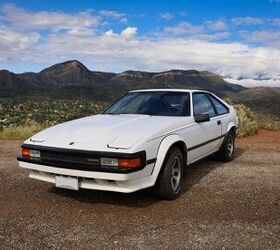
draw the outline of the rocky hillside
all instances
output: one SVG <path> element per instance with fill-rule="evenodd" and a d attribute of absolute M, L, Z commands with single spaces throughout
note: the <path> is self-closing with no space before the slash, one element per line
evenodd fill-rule
<path fill-rule="evenodd" d="M 276 88 L 258 87 L 259 88 L 254 88 L 246 89 L 240 92 L 236 93 L 232 93 L 230 94 L 230 98 L 236 103 L 242 103 L 253 109 L 253 111 L 257 112 L 258 113 L 263 113 L 276 116 L 280 119 L 280 89 Z"/>
<path fill-rule="evenodd" d="M 243 103 L 258 112 L 280 116 L 279 105 L 280 107 L 280 89 L 266 88 L 255 88 L 247 89 L 239 85 L 227 83 L 221 76 L 207 71 L 185 70 L 173 70 L 160 72 L 127 71 L 120 73 L 115 73 L 92 71 L 77 60 L 73 60 L 53 65 L 45 69 L 38 73 L 27 73 L 17 74 L 4 70 L 0 70 L 0 97 L 16 97 L 25 98 L 26 96 L 35 98 L 43 96 L 49 98 L 61 99 L 65 98 L 98 101 L 109 103 L 130 90 L 148 88 L 185 88 L 205 89 L 213 92 L 222 97 L 228 96 L 236 103 Z"/>
<path fill-rule="evenodd" d="M 0 97 L 12 97 L 26 95 L 52 95 L 58 97 L 72 97 L 93 98 L 103 101 L 110 100 L 132 89 L 151 88 L 178 88 L 193 88 L 206 89 L 214 92 L 220 95 L 227 93 L 234 93 L 245 89 L 238 85 L 231 84 L 223 80 L 223 78 L 217 75 L 207 71 L 185 70 L 173 70 L 162 72 L 154 72 L 126 71 L 118 74 L 114 73 L 91 71 L 78 61 L 74 60 L 56 64 L 37 73 L 29 73 L 17 74 L 4 70 L 0 71 Z"/>

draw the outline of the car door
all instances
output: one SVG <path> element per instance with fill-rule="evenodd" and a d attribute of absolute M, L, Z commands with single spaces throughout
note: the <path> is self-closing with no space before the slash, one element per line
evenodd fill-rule
<path fill-rule="evenodd" d="M 215 117 L 217 117 L 216 110 L 207 94 L 203 92 L 195 92 L 192 94 L 193 114 L 195 116 L 201 114 L 208 114 L 210 118 L 210 121 L 201 122 L 197 122 L 192 129 L 192 136 L 191 146 L 188 151 L 188 155 L 190 162 L 195 161 L 215 151 L 219 148 L 221 139 L 221 121 Z"/>

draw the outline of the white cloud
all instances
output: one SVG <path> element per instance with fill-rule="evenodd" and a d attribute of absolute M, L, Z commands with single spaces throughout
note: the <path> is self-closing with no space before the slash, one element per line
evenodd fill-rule
<path fill-rule="evenodd" d="M 228 32 L 215 32 L 217 33 L 213 33 L 209 34 L 205 33 L 196 34 L 191 36 L 191 39 L 202 40 L 210 41 L 215 40 L 223 39 L 229 37 L 230 35 L 230 33 Z"/>
<path fill-rule="evenodd" d="M 95 65 L 95 69 L 100 70 L 111 70 L 118 66 L 120 70 L 130 69 L 147 70 L 154 71 L 167 70 L 172 68 L 185 69 L 209 70 L 234 79 L 244 78 L 259 79 L 273 78 L 278 79 L 280 76 L 280 50 L 275 48 L 253 47 L 239 43 L 228 43 L 203 41 L 199 38 L 195 39 L 168 38 L 162 39 L 154 39 L 136 36 L 137 32 L 137 27 L 128 27 L 120 33 L 115 33 L 111 30 L 107 31 L 104 35 L 100 35 L 85 33 L 82 38 L 79 35 L 71 33 L 54 33 L 45 38 L 40 43 L 38 35 L 34 34 L 18 34 L 15 32 L 1 31 L 1 41 L 0 45 L 1 51 L 1 61 L 27 62 L 52 64 L 64 60 L 76 58 L 86 63 L 90 61 L 90 65 Z M 12 52 L 16 49 L 16 53 Z"/>
<path fill-rule="evenodd" d="M 24 55 L 26 51 L 31 51 L 33 50 L 33 46 L 37 44 L 38 43 L 40 39 L 40 35 L 37 33 L 33 32 L 25 33 L 21 33 L 13 31 L 10 30 L 4 27 L 0 27 L 0 43 L 1 57 L 1 61 L 11 61 L 16 62 L 19 60 L 23 60 L 25 59 Z"/>
<path fill-rule="evenodd" d="M 122 31 L 121 34 L 123 36 L 128 39 L 132 38 L 133 36 L 137 34 L 137 28 L 135 27 L 128 27 Z"/>
<path fill-rule="evenodd" d="M 111 36 L 118 35 L 114 33 L 112 29 L 107 31 L 104 33 L 104 34 L 108 36 Z"/>
<path fill-rule="evenodd" d="M 249 17 L 250 16 L 246 17 L 237 17 L 232 19 L 232 22 L 236 25 L 261 25 L 265 23 L 265 20 L 261 18 Z"/>
<path fill-rule="evenodd" d="M 272 23 L 275 25 L 280 26 L 280 18 L 276 18 L 272 20 Z"/>
<path fill-rule="evenodd" d="M 216 20 L 218 21 L 209 21 L 205 22 L 206 27 L 211 30 L 215 31 L 219 31 L 226 30 L 227 28 L 227 26 L 225 22 L 221 20 Z"/>
<path fill-rule="evenodd" d="M 112 29 L 105 32 L 104 35 L 108 37 L 116 37 L 120 36 L 126 39 L 130 39 L 134 37 L 137 33 L 137 27 L 129 27 L 125 28 L 120 34 L 114 32 Z"/>
<path fill-rule="evenodd" d="M 170 20 L 175 16 L 168 12 L 165 13 L 161 13 L 160 16 L 161 18 L 166 20 Z"/>
<path fill-rule="evenodd" d="M 184 21 L 185 22 L 181 22 L 176 26 L 169 26 L 164 28 L 164 32 L 167 34 L 174 35 L 182 35 L 195 34 L 200 33 L 203 31 L 203 27 L 201 26 L 192 25 L 191 23 Z"/>
<path fill-rule="evenodd" d="M 262 79 L 273 78 L 277 79 L 280 78 L 280 50 L 269 48 L 260 47 L 256 48 L 239 43 L 221 43 L 197 40 L 169 38 L 162 40 L 155 40 L 147 38 L 140 38 L 131 34 L 135 35 L 136 29 L 127 29 L 120 34 L 117 34 L 110 31 L 104 35 L 100 36 L 93 35 L 80 39 L 74 36 L 57 34 L 50 36 L 43 46 L 38 47 L 39 57 L 35 59 L 40 60 L 58 62 L 60 57 L 68 59 L 75 58 L 94 64 L 97 70 L 113 70 L 117 65 L 120 70 L 133 69 L 155 71 L 174 69 L 188 69 L 209 70 L 230 78 L 237 79 L 241 78 Z M 48 55 L 48 60 L 44 59 L 42 55 Z"/>
<path fill-rule="evenodd" d="M 25 30 L 46 29 L 50 29 L 54 31 L 59 31 L 65 29 L 71 29 L 88 28 L 99 25 L 99 17 L 95 16 L 89 11 L 80 12 L 74 15 L 68 14 L 61 12 L 48 12 L 44 11 L 34 12 L 27 11 L 23 9 L 17 7 L 13 4 L 2 4 L 0 10 L 0 20 L 7 22 L 11 25 L 16 29 Z"/>
<path fill-rule="evenodd" d="M 117 20 L 122 23 L 126 23 L 128 22 L 127 15 L 123 13 L 117 11 L 101 10 L 103 11 L 99 11 L 100 16 L 104 18 L 110 19 L 110 18 L 114 20 Z"/>
<path fill-rule="evenodd" d="M 120 21 L 122 23 L 127 23 L 128 21 L 128 19 L 126 18 L 121 18 Z"/>
<path fill-rule="evenodd" d="M 268 31 L 262 30 L 264 31 L 257 31 L 249 33 L 245 33 L 245 37 L 247 37 L 250 41 L 257 42 L 265 42 L 263 43 L 278 45 L 279 47 L 280 35 L 280 31 L 271 31 L 273 30 Z"/>
<path fill-rule="evenodd" d="M 245 79 L 243 79 L 239 80 L 230 78 L 226 78 L 225 80 L 231 83 L 241 85 L 245 87 L 251 88 L 256 87 L 280 87 L 280 79 L 275 79 L 263 80 Z"/>
<path fill-rule="evenodd" d="M 98 12 L 100 13 L 99 14 L 102 16 L 115 19 L 121 19 L 126 17 L 126 14 L 115 11 L 103 10 Z"/>
<path fill-rule="evenodd" d="M 1 45 L 6 47 L 10 47 L 14 50 L 26 49 L 27 48 L 33 44 L 38 42 L 40 37 L 40 35 L 39 34 L 34 32 L 28 33 L 20 33 L 12 31 L 3 27 L 1 27 L 0 30 L 0 38 L 1 36 L 0 43 Z"/>
<path fill-rule="evenodd" d="M 222 21 L 218 20 L 219 21 L 208 21 L 206 22 L 202 25 L 194 25 L 190 23 L 185 21 L 178 24 L 174 26 L 168 26 L 164 28 L 162 33 L 157 33 L 161 36 L 174 37 L 184 37 L 189 39 L 202 40 L 216 40 L 229 37 L 230 33 L 223 31 L 227 28 L 226 24 Z"/>
<path fill-rule="evenodd" d="M 207 33 L 206 24 L 196 25 L 186 22 L 181 22 L 176 26 L 164 27 L 165 36 L 138 36 L 136 27 L 128 27 L 120 32 L 116 33 L 108 28 L 107 32 L 95 31 L 98 27 L 100 17 L 96 17 L 90 12 L 81 12 L 72 15 L 59 12 L 29 12 L 11 5 L 5 5 L 5 10 L 1 9 L 0 24 L 0 47 L 1 55 L 0 62 L 39 63 L 48 65 L 62 61 L 72 59 L 80 60 L 90 67 L 94 66 L 94 70 L 114 70 L 117 66 L 118 71 L 130 69 L 157 71 L 173 69 L 189 69 L 208 70 L 233 79 L 247 78 L 254 79 L 280 79 L 280 48 L 276 46 L 255 46 L 234 42 L 215 42 L 212 40 L 229 37 L 229 33 L 225 31 Z M 276 42 L 280 40 L 280 35 L 275 32 L 268 31 L 264 33 L 251 33 L 251 40 L 261 41 L 267 39 Z M 121 17 L 114 12 L 102 12 L 102 17 L 127 18 L 122 15 Z M 41 32 L 42 28 L 49 28 L 47 34 Z M 68 29 L 63 32 L 57 32 L 57 29 Z M 210 23 L 217 26 L 221 28 L 222 24 Z M 12 10 L 16 11 L 14 15 L 10 14 Z"/>

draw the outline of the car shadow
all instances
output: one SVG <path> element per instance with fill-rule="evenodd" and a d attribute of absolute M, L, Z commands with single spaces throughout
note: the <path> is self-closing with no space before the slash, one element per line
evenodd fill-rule
<path fill-rule="evenodd" d="M 93 203 L 91 204 L 100 203 L 114 205 L 118 206 L 137 207 L 146 207 L 158 202 L 162 201 L 154 195 L 152 189 L 150 188 L 132 193 L 122 193 L 102 191 L 82 189 L 78 191 L 74 191 L 65 189 L 61 189 L 53 187 L 49 189 L 50 193 L 60 196 L 66 197 L 75 201 L 86 203 Z M 217 168 L 222 167 L 226 164 L 224 163 L 215 161 L 214 157 L 211 156 L 195 164 L 188 167 L 187 173 L 184 177 L 182 189 L 182 196 L 193 186 L 200 182 L 204 177 Z M 236 148 L 235 155 L 235 160 L 239 158 L 244 152 L 244 150 L 240 148 Z"/>
<path fill-rule="evenodd" d="M 159 199 L 153 195 L 152 189 L 146 189 L 142 190 L 132 193 L 122 193 L 106 191 L 93 190 L 81 189 L 79 191 L 75 191 L 64 189 L 60 189 L 55 187 L 51 187 L 48 191 L 54 194 L 63 196 L 74 200 L 79 202 L 86 203 L 93 203 L 91 204 L 101 203 L 120 206 L 135 207 L 145 207 L 155 203 L 159 201 Z"/>

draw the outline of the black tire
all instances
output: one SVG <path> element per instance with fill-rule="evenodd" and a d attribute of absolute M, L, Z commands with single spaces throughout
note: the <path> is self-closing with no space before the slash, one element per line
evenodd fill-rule
<path fill-rule="evenodd" d="M 180 195 L 183 175 L 183 158 L 182 153 L 180 149 L 176 147 L 170 149 L 163 164 L 162 168 L 158 177 L 156 184 L 154 188 L 155 193 L 159 198 L 167 200 L 174 200 Z"/>
<path fill-rule="evenodd" d="M 233 160 L 234 159 L 235 145 L 235 132 L 231 130 L 232 131 L 229 131 L 224 140 L 219 150 L 216 154 L 216 158 L 218 161 L 229 162 Z"/>

